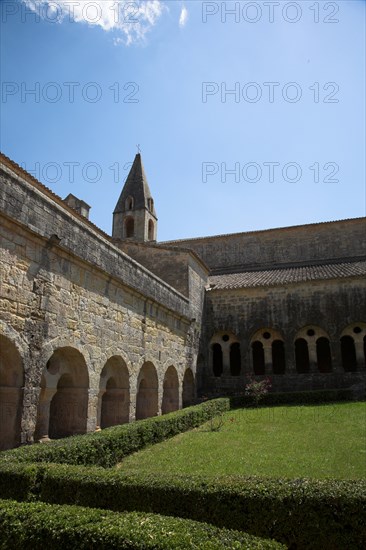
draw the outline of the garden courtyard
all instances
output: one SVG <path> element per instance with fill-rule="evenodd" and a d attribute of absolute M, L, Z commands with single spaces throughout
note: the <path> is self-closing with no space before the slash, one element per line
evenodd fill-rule
<path fill-rule="evenodd" d="M 199 427 L 141 451 L 126 458 L 118 466 L 131 473 L 144 471 L 156 474 L 199 474 L 208 476 L 235 475 L 297 478 L 298 477 L 351 479 L 366 478 L 366 402 L 304 406 L 294 405 L 233 410 L 228 411 Z"/>

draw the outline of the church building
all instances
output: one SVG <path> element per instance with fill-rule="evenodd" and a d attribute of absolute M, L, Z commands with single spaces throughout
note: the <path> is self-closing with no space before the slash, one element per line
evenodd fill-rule
<path fill-rule="evenodd" d="M 62 199 L 4 155 L 0 155 L 0 248 L 0 449 L 82 433 L 174 411 L 203 397 L 239 394 L 249 379 L 270 377 L 273 391 L 294 391 L 339 388 L 363 388 L 366 380 L 366 218 L 353 219 L 166 242 L 158 242 L 158 217 L 141 158 L 138 152 L 114 210 L 112 236 L 105 233 L 89 221 L 89 205 L 72 194 Z"/>

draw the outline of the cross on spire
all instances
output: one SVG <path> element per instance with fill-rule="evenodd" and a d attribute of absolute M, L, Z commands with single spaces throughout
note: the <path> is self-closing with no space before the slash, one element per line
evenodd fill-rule
<path fill-rule="evenodd" d="M 139 155 L 141 152 L 140 144 L 138 144 L 136 145 L 138 153 Z"/>

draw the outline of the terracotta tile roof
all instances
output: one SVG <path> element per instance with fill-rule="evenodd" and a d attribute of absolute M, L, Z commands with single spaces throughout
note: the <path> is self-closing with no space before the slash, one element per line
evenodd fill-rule
<path fill-rule="evenodd" d="M 280 285 L 317 280 L 333 279 L 358 276 L 365 276 L 366 283 L 366 260 L 362 261 L 348 262 L 343 263 L 289 267 L 283 269 L 279 269 L 256 271 L 248 271 L 237 273 L 210 276 L 208 281 L 212 290 L 275 286 Z"/>
<path fill-rule="evenodd" d="M 188 246 L 190 242 L 200 244 L 200 241 L 207 241 L 220 239 L 224 239 L 228 237 L 239 237 L 245 235 L 256 235 L 278 231 L 284 232 L 289 230 L 296 229 L 337 224 L 345 222 L 351 222 L 361 220 L 366 220 L 366 216 L 362 216 L 354 218 L 347 218 L 335 220 L 322 221 L 291 226 L 278 227 L 247 231 L 224 234 L 222 234 L 192 237 L 183 239 L 177 239 L 168 241 L 164 241 L 160 244 L 168 245 L 168 246 L 186 242 Z"/>

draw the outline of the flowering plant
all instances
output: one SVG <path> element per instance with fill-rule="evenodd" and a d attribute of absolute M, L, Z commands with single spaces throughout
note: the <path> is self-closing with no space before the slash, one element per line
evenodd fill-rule
<path fill-rule="evenodd" d="M 250 379 L 250 380 L 245 386 L 245 395 L 251 398 L 256 407 L 261 400 L 269 391 L 272 386 L 271 382 L 269 378 L 265 378 L 265 379 L 258 381 L 254 379 Z"/>

